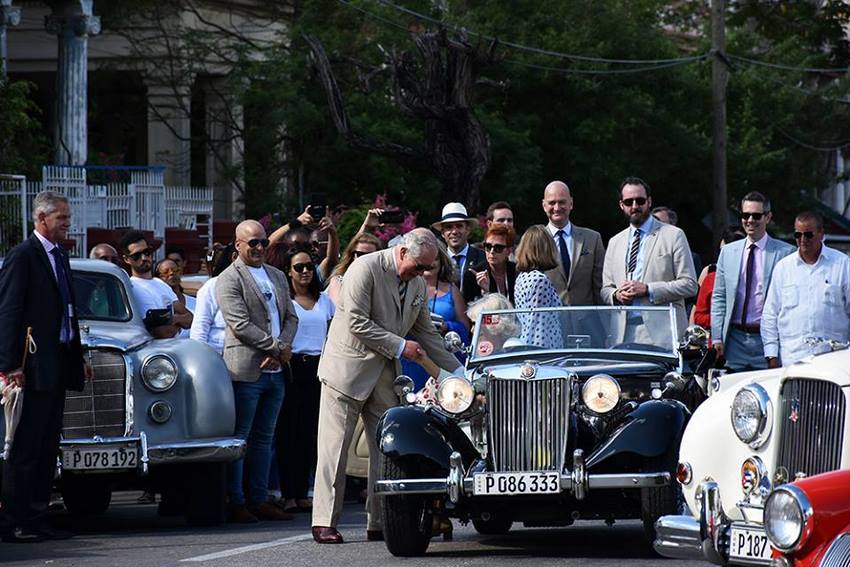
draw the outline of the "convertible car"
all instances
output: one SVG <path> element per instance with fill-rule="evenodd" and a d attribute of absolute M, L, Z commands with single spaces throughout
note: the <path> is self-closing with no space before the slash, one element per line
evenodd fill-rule
<path fill-rule="evenodd" d="M 183 514 L 191 525 L 208 525 L 223 522 L 225 514 L 225 465 L 245 453 L 245 441 L 234 437 L 235 413 L 231 382 L 222 358 L 207 345 L 187 339 L 152 339 L 132 298 L 131 282 L 125 272 L 108 262 L 96 260 L 71 260 L 75 296 L 85 354 L 94 371 L 94 378 L 82 392 L 67 392 L 61 444 L 57 462 L 57 485 L 71 514 L 100 514 L 108 508 L 113 489 L 142 489 L 162 493 L 162 513 Z M 6 425 L 0 421 L 0 435 Z"/>
<path fill-rule="evenodd" d="M 688 341 L 697 347 L 679 345 L 674 310 L 664 307 L 566 307 L 548 309 L 483 312 L 476 323 L 465 376 L 442 378 L 431 402 L 418 402 L 406 377 L 399 377 L 395 385 L 404 405 L 388 410 L 377 430 L 383 473 L 375 488 L 382 497 L 385 542 L 389 551 L 398 557 L 424 554 L 432 537 L 448 517 L 471 522 L 480 534 L 506 533 L 516 521 L 527 526 L 567 526 L 580 519 L 642 518 L 649 543 L 654 539 L 654 521 L 679 509 L 679 490 L 674 482 L 680 438 L 690 415 L 690 408 L 701 401 L 701 390 L 692 371 L 705 360 L 705 332 L 689 328 Z"/>

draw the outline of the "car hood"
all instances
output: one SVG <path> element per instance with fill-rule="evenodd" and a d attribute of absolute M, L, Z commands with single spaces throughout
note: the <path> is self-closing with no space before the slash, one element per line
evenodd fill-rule
<path fill-rule="evenodd" d="M 629 361 L 594 358 L 559 357 L 544 360 L 512 361 L 502 361 L 481 365 L 482 372 L 498 377 L 518 377 L 522 366 L 531 365 L 537 367 L 536 376 L 541 377 L 554 377 L 563 376 L 567 373 L 574 373 L 580 377 L 584 377 L 602 373 L 618 376 L 626 375 L 635 376 L 646 374 L 656 374 L 665 372 L 668 368 L 664 364 L 642 360 L 633 360 Z"/>
<path fill-rule="evenodd" d="M 87 348 L 100 348 L 105 347 L 114 348 L 124 351 L 134 350 L 152 340 L 151 336 L 144 328 L 140 328 L 131 324 L 114 322 L 96 321 L 81 321 L 80 325 L 81 333 L 81 341 Z"/>

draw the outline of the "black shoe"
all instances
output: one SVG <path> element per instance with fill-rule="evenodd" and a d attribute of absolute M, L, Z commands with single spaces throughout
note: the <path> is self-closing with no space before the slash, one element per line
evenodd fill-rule
<path fill-rule="evenodd" d="M 74 537 L 74 533 L 70 531 L 56 528 L 45 524 L 40 527 L 37 532 L 44 536 L 45 539 L 54 540 L 66 540 Z"/>
<path fill-rule="evenodd" d="M 16 528 L 11 532 L 4 535 L 3 534 L 2 541 L 8 543 L 35 543 L 44 541 L 47 537 L 40 531 L 26 528 Z"/>

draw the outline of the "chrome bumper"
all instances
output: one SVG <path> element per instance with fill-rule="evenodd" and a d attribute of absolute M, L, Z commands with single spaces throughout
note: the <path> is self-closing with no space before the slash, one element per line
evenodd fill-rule
<path fill-rule="evenodd" d="M 633 488 L 665 486 L 671 484 L 671 476 L 668 472 L 621 474 L 586 474 L 582 450 L 576 450 L 573 459 L 573 471 L 560 474 L 560 492 L 571 491 L 577 500 L 584 499 L 589 489 Z M 454 452 L 450 458 L 450 471 L 448 477 L 395 480 L 377 480 L 375 492 L 384 495 L 397 494 L 417 494 L 448 495 L 450 501 L 456 504 L 463 498 L 474 495 L 474 478 L 464 474 L 460 453 Z"/>
<path fill-rule="evenodd" d="M 700 535 L 700 523 L 691 516 L 669 515 L 659 518 L 655 525 L 656 537 L 653 546 L 657 553 L 665 557 L 679 559 L 703 559 L 702 542 Z"/>
<path fill-rule="evenodd" d="M 148 474 L 150 465 L 199 463 L 204 462 L 229 462 L 240 458 L 244 455 L 246 448 L 246 441 L 239 438 L 209 438 L 180 442 L 156 444 L 149 444 L 145 432 L 140 432 L 139 436 L 115 437 L 104 437 L 96 436 L 92 438 L 61 440 L 60 445 L 60 450 L 73 448 L 115 445 L 139 447 L 139 463 L 136 469 L 142 474 Z M 61 458 L 58 466 L 61 474 Z"/>

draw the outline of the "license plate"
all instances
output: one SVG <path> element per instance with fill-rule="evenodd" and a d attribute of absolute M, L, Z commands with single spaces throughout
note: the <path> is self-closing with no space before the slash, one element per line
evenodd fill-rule
<path fill-rule="evenodd" d="M 508 473 L 479 473 L 474 475 L 473 491 L 474 495 L 504 495 L 527 494 L 548 494 L 560 492 L 560 476 L 558 472 L 550 472 Z"/>
<path fill-rule="evenodd" d="M 730 559 L 749 559 L 765 561 L 769 563 L 771 559 L 772 549 L 763 528 L 759 527 L 749 527 L 737 526 L 733 524 L 730 533 Z"/>
<path fill-rule="evenodd" d="M 111 447 L 109 448 L 83 448 L 63 449 L 63 468 L 71 470 L 127 469 L 137 468 L 138 452 L 136 448 L 120 447 Z"/>

